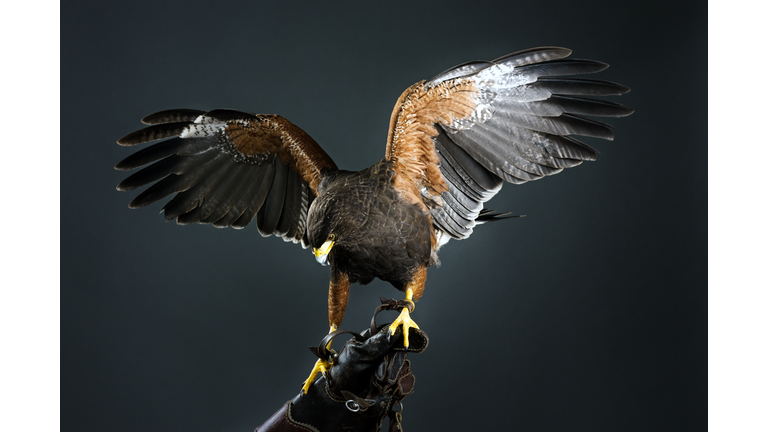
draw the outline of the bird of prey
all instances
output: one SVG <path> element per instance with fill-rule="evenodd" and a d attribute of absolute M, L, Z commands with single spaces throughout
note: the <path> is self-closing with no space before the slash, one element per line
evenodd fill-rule
<path fill-rule="evenodd" d="M 217 227 L 243 228 L 253 222 L 264 237 L 273 234 L 311 249 L 319 263 L 331 266 L 328 305 L 330 330 L 335 331 L 343 320 L 351 283 L 366 284 L 379 277 L 405 293 L 405 303 L 389 331 L 402 327 L 406 348 L 409 328 L 419 328 L 409 315 L 424 291 L 428 267 L 438 262 L 437 250 L 451 239 L 466 239 L 476 225 L 506 217 L 483 207 L 499 191 L 504 182 L 520 184 L 557 173 L 596 158 L 597 151 L 572 136 L 582 136 L 613 140 L 612 126 L 587 117 L 625 117 L 634 111 L 628 107 L 593 97 L 621 95 L 629 91 L 627 87 L 610 82 L 573 77 L 602 71 L 609 65 L 597 61 L 568 58 L 572 51 L 557 47 L 540 47 L 509 54 L 492 61 L 474 61 L 457 66 L 407 88 L 398 99 L 391 116 L 384 158 L 359 172 L 339 170 L 331 158 L 306 132 L 279 115 L 250 113 L 228 109 L 205 111 L 186 109 L 164 110 L 141 119 L 149 126 L 119 139 L 118 144 L 129 146 L 167 139 L 134 153 L 116 165 L 117 170 L 130 170 L 150 164 L 118 184 L 117 190 L 131 190 L 153 183 L 130 203 L 131 208 L 143 207 L 175 193 L 163 208 L 166 220 L 176 219 L 178 224 L 210 223 Z M 305 392 L 318 372 L 324 372 L 331 365 L 320 359 L 305 384 Z"/>

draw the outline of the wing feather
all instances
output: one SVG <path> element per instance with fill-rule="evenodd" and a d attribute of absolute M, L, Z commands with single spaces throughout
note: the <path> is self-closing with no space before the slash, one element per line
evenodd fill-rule
<path fill-rule="evenodd" d="M 188 190 L 213 175 L 219 170 L 223 170 L 226 165 L 226 159 L 219 155 L 212 154 L 206 161 L 197 160 L 201 163 L 196 171 L 185 175 L 171 173 L 158 182 L 152 185 L 136 197 L 130 204 L 130 208 L 137 208 L 149 205 L 173 193 L 183 192 Z"/>
<path fill-rule="evenodd" d="M 336 164 L 308 134 L 282 117 L 275 115 L 260 115 L 227 109 L 220 109 L 206 112 L 186 109 L 173 109 L 152 114 L 141 120 L 149 126 L 117 140 L 120 145 L 134 145 L 170 138 L 142 149 L 124 159 L 114 167 L 120 170 L 131 170 L 144 167 L 118 184 L 118 190 L 131 190 L 147 185 L 151 185 L 131 202 L 131 207 L 145 206 L 171 195 L 176 194 L 163 208 L 167 220 L 176 219 L 178 223 L 211 223 L 215 226 L 241 228 L 247 225 L 257 216 L 257 225 L 262 235 L 276 234 L 288 241 L 299 242 L 305 238 L 307 212 L 325 171 L 337 171 Z"/>
<path fill-rule="evenodd" d="M 481 189 L 472 185 L 477 183 L 472 181 L 468 182 L 466 181 L 466 177 L 461 175 L 445 157 L 443 152 L 440 152 L 440 158 L 441 168 L 444 177 L 448 184 L 456 190 L 456 193 L 460 193 L 468 198 L 476 202 L 481 202 L 484 196 L 483 191 L 478 189 Z"/>
<path fill-rule="evenodd" d="M 144 148 L 119 162 L 114 168 L 118 170 L 131 170 L 166 157 L 176 154 L 185 143 L 181 138 L 175 138 L 170 140 L 164 141 Z"/>
<path fill-rule="evenodd" d="M 226 178 L 217 187 L 217 193 L 212 195 L 203 202 L 203 212 L 204 218 L 199 221 L 199 223 L 210 223 L 216 226 L 216 222 L 225 216 L 229 211 L 243 192 L 244 186 L 247 186 L 248 180 L 247 175 L 248 165 L 241 164 L 234 167 L 227 174 Z"/>
<path fill-rule="evenodd" d="M 263 179 L 253 197 L 247 210 L 243 212 L 241 216 L 232 224 L 233 227 L 238 228 L 243 228 L 251 222 L 255 218 L 257 213 L 262 207 L 267 198 L 273 181 L 275 170 L 274 164 L 270 164 L 266 167 Z"/>
<path fill-rule="evenodd" d="M 215 162 L 217 169 L 211 170 L 210 174 L 199 177 L 197 182 L 191 187 L 179 195 L 183 195 L 186 206 L 186 212 L 178 215 L 176 218 L 177 223 L 181 225 L 200 222 L 206 216 L 203 211 L 203 206 L 207 199 L 211 195 L 211 191 L 216 189 L 217 186 L 222 183 L 227 176 L 226 163 L 224 157 Z M 168 214 L 165 220 L 169 220 Z"/>
<path fill-rule="evenodd" d="M 600 72 L 609 66 L 599 61 L 567 58 L 571 50 L 557 47 L 543 47 L 516 52 L 491 61 L 475 61 L 451 68 L 431 79 L 411 86 L 399 97 L 392 114 L 385 158 L 394 163 L 395 186 L 404 197 L 430 211 L 436 228 L 454 238 L 466 238 L 483 213 L 482 205 L 500 190 L 502 180 L 518 184 L 552 175 L 597 157 L 596 151 L 572 136 L 582 136 L 610 140 L 614 137 L 610 125 L 587 117 L 625 117 L 634 111 L 623 105 L 593 97 L 621 95 L 629 91 L 627 87 L 613 83 L 570 76 Z"/>
<path fill-rule="evenodd" d="M 276 157 L 274 161 L 275 172 L 269 192 L 264 205 L 257 213 L 257 227 L 262 236 L 268 236 L 273 233 L 280 234 L 276 229 L 281 216 L 288 182 L 288 168 Z"/>
<path fill-rule="evenodd" d="M 157 112 L 140 119 L 142 123 L 150 125 L 169 123 L 185 122 L 188 121 L 192 122 L 205 113 L 205 111 L 190 109 L 170 109 Z"/>
<path fill-rule="evenodd" d="M 296 239 L 297 230 L 300 222 L 300 218 L 291 217 L 295 214 L 300 214 L 302 201 L 302 184 L 300 176 L 296 172 L 288 171 L 288 181 L 283 208 L 276 230 L 284 240 L 297 242 L 300 239 Z"/>
<path fill-rule="evenodd" d="M 225 201 L 231 194 L 236 182 L 240 179 L 234 176 L 232 171 L 236 171 L 239 168 L 234 168 L 229 171 L 221 170 L 214 172 L 212 176 L 207 177 L 195 186 L 197 193 L 197 204 L 195 208 L 188 212 L 177 217 L 178 224 L 204 223 L 210 223 L 207 219 L 223 206 Z M 211 193 L 215 190 L 218 193 Z"/>
<path fill-rule="evenodd" d="M 237 198 L 224 216 L 218 220 L 213 222 L 213 225 L 218 228 L 223 228 L 229 226 L 238 229 L 242 228 L 246 225 L 236 225 L 236 221 L 251 207 L 258 207 L 255 211 L 263 205 L 263 200 L 259 201 L 257 195 L 259 191 L 263 186 L 265 182 L 263 181 L 268 172 L 271 165 L 262 165 L 257 173 L 247 181 L 243 182 L 242 189 Z"/>
<path fill-rule="evenodd" d="M 491 173 L 481 164 L 469 155 L 465 150 L 454 143 L 446 134 L 442 126 L 438 135 L 434 141 L 437 148 L 440 153 L 458 173 L 464 182 L 483 197 L 489 198 L 497 193 L 503 182 L 496 176 Z"/>
<path fill-rule="evenodd" d="M 117 141 L 119 145 L 127 146 L 131 146 L 158 140 L 178 136 L 190 125 L 194 123 L 191 121 L 184 122 L 152 125 L 127 135 Z"/>
<path fill-rule="evenodd" d="M 616 96 L 626 94 L 631 90 L 628 87 L 618 84 L 606 81 L 602 81 L 579 78 L 568 78 L 540 77 L 537 81 L 528 86 L 532 88 L 540 88 L 545 90 L 551 94 L 564 95 L 606 96 Z"/>

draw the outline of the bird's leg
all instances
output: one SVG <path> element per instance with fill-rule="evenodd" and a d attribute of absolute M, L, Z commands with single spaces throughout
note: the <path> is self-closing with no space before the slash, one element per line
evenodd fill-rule
<path fill-rule="evenodd" d="M 339 271 L 332 265 L 331 278 L 329 286 L 328 303 L 329 322 L 330 326 L 329 334 L 337 330 L 343 319 L 349 295 L 350 282 L 347 274 Z M 304 394 L 306 394 L 310 386 L 314 381 L 318 373 L 325 374 L 330 368 L 332 363 L 326 359 L 318 359 L 302 388 Z M 330 349 L 331 341 L 326 345 L 326 350 Z"/>
<path fill-rule="evenodd" d="M 322 373 L 325 377 L 325 373 L 330 369 L 332 363 L 327 359 L 323 359 L 319 358 L 316 362 L 311 371 L 309 377 L 305 381 L 302 387 L 302 391 L 305 395 L 311 385 L 315 380 L 318 374 L 318 373 Z M 336 326 L 332 325 L 329 330 L 329 334 L 336 330 Z M 332 343 L 332 339 L 326 346 L 326 350 L 329 350 Z"/>
<path fill-rule="evenodd" d="M 390 334 L 394 334 L 398 326 L 402 325 L 403 330 L 404 344 L 405 348 L 409 348 L 409 329 L 414 328 L 418 329 L 420 327 L 410 318 L 409 307 L 403 307 L 399 316 L 390 326 Z M 406 301 L 410 302 L 413 306 L 411 310 L 415 309 L 415 304 L 413 301 L 413 291 L 411 288 L 407 288 L 406 293 Z"/>

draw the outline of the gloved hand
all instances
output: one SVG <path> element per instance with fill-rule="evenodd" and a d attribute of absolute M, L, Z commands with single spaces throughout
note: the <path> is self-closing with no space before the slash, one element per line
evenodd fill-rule
<path fill-rule="evenodd" d="M 331 359 L 332 365 L 330 371 L 313 383 L 306 394 L 300 393 L 286 404 L 255 431 L 262 432 L 324 431 L 371 432 L 379 431 L 386 416 L 390 416 L 390 431 L 400 430 L 400 411 L 396 411 L 402 400 L 414 391 L 414 379 L 406 353 L 421 353 L 428 345 L 428 336 L 419 329 L 412 329 L 410 335 L 410 347 L 406 350 L 403 345 L 401 329 L 390 337 L 387 325 L 375 325 L 376 316 L 381 310 L 398 309 L 405 306 L 395 301 L 382 298 L 382 306 L 378 307 L 372 319 L 371 327 L 360 334 L 344 330 L 338 330 L 326 336 L 317 347 L 310 348 L 320 358 Z M 354 335 L 339 352 L 325 348 L 334 337 L 346 333 Z"/>

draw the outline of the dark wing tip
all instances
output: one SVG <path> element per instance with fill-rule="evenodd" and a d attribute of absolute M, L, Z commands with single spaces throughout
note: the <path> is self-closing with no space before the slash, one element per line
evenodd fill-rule
<path fill-rule="evenodd" d="M 630 92 L 632 90 L 628 87 L 617 83 L 611 83 L 609 84 L 613 84 L 616 86 L 621 89 L 621 91 L 620 89 L 622 95 Z"/>
<path fill-rule="evenodd" d="M 482 223 L 491 222 L 513 218 L 524 217 L 527 215 L 514 215 L 510 212 L 498 212 L 493 210 L 487 209 L 483 209 L 480 213 L 476 220 L 476 223 Z"/>
<path fill-rule="evenodd" d="M 134 145 L 140 143 L 138 142 L 132 142 L 135 141 L 137 136 L 141 131 L 135 131 L 117 140 L 117 144 L 121 145 L 122 146 L 129 146 Z"/>
<path fill-rule="evenodd" d="M 624 85 L 617 83 L 609 81 L 595 81 L 600 84 L 607 87 L 612 87 L 614 91 L 613 93 L 606 93 L 605 96 L 618 96 L 626 94 L 632 90 L 630 88 Z M 587 79 L 583 81 L 588 81 Z"/>
<path fill-rule="evenodd" d="M 189 121 L 194 121 L 199 116 L 205 113 L 205 111 L 190 109 L 170 109 L 161 111 L 148 115 L 141 119 L 142 123 L 149 125 L 151 125 Z"/>
<path fill-rule="evenodd" d="M 188 125 L 192 124 L 192 121 L 182 121 L 184 122 L 156 124 L 131 133 L 117 140 L 117 144 L 124 146 L 131 146 L 172 137 L 180 135 Z"/>
<path fill-rule="evenodd" d="M 564 58 L 570 56 L 572 50 L 563 47 L 551 46 L 546 46 L 542 47 L 537 47 L 523 50 L 508 54 L 491 61 L 494 63 L 505 63 L 512 60 L 513 66 L 515 62 L 520 65 L 527 64 L 534 62 L 539 62 Z"/>

